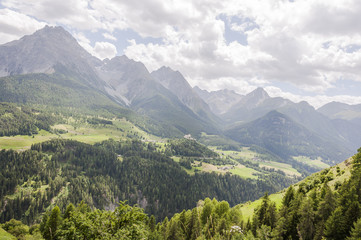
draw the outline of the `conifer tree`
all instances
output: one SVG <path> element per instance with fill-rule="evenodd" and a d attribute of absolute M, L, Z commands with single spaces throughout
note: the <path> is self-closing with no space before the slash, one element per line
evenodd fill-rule
<path fill-rule="evenodd" d="M 325 224 L 325 228 L 324 235 L 326 239 L 333 240 L 340 240 L 345 239 L 345 235 L 346 233 L 344 232 L 345 226 L 345 222 L 344 215 L 342 211 L 342 207 L 337 207 L 335 210 L 326 222 Z"/>
<path fill-rule="evenodd" d="M 44 238 L 52 240 L 56 240 L 57 238 L 57 231 L 60 226 L 62 219 L 60 210 L 58 206 L 55 206 L 50 213 L 50 214 L 45 227 L 43 237 L 44 235 Z"/>
<path fill-rule="evenodd" d="M 350 235 L 351 236 L 346 239 L 348 240 L 357 240 L 361 239 L 361 218 L 356 221 L 358 222 L 355 222 L 351 231 Z"/>
<path fill-rule="evenodd" d="M 300 216 L 300 221 L 297 227 L 298 233 L 300 239 L 313 239 L 315 234 L 315 228 L 314 223 L 315 215 L 313 209 L 313 203 L 311 198 L 309 198 L 302 204 L 300 210 L 299 214 Z"/>

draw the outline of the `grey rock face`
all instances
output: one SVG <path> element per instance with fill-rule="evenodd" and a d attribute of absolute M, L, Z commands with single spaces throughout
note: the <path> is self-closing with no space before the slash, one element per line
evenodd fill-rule
<path fill-rule="evenodd" d="M 155 82 L 146 68 L 143 64 L 130 59 L 125 56 L 119 56 L 109 60 L 110 59 L 105 59 L 100 66 L 96 67 L 97 74 L 101 79 L 105 81 L 106 85 L 105 89 L 107 93 L 129 106 L 130 106 L 132 102 L 140 93 L 145 91 L 146 83 L 149 82 Z"/>
<path fill-rule="evenodd" d="M 53 73 L 57 65 L 61 65 L 79 75 L 91 83 L 95 86 L 100 86 L 99 81 L 96 76 L 91 65 L 99 64 L 100 60 L 91 55 L 79 45 L 75 38 L 61 27 L 52 27 L 46 26 L 46 27 L 34 33 L 34 34 L 25 36 L 18 40 L 10 42 L 0 46 L 0 77 L 12 75 L 32 73 Z"/>
<path fill-rule="evenodd" d="M 197 86 L 193 88 L 196 93 L 208 104 L 213 113 L 220 115 L 226 112 L 235 104 L 240 101 L 243 97 L 243 96 L 239 94 L 232 90 L 225 89 L 221 90 L 208 92 L 208 91 L 201 89 Z"/>
<path fill-rule="evenodd" d="M 180 101 L 195 112 L 195 113 L 206 112 L 210 113 L 211 112 L 206 102 L 204 102 L 192 88 L 187 81 L 179 71 L 175 71 L 168 67 L 161 67 L 161 68 L 151 73 L 153 77 L 159 81 L 163 86 L 177 96 Z"/>

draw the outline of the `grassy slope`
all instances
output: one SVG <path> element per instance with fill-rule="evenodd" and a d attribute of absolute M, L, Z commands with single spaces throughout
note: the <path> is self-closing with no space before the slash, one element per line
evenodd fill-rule
<path fill-rule="evenodd" d="M 20 150 L 29 149 L 32 144 L 41 142 L 55 138 L 59 138 L 71 139 L 86 143 L 93 144 L 111 138 L 119 140 L 127 138 L 130 136 L 134 136 L 149 141 L 162 141 L 161 138 L 152 135 L 145 132 L 128 121 L 124 119 L 109 119 L 113 121 L 113 125 L 93 125 L 86 123 L 82 123 L 69 118 L 66 124 L 57 124 L 51 128 L 55 129 L 67 131 L 67 133 L 61 134 L 57 134 L 42 130 L 37 134 L 33 136 L 20 135 L 9 137 L 0 137 L 0 149 L 13 149 Z"/>
<path fill-rule="evenodd" d="M 329 170 L 327 175 L 333 175 L 333 180 L 329 181 L 328 184 L 333 190 L 337 183 L 341 183 L 350 178 L 351 174 L 352 162 L 351 164 L 352 159 L 350 158 L 345 161 L 335 166 L 328 168 Z M 240 205 L 244 220 L 247 221 L 253 214 L 255 208 L 261 204 L 261 199 L 252 202 L 248 202 Z M 319 181 L 323 174 L 327 169 L 321 171 L 311 175 L 306 178 L 298 183 L 293 185 L 296 190 L 298 189 L 300 185 L 304 184 L 308 185 L 316 181 Z M 285 189 L 277 193 L 270 195 L 271 201 L 275 202 L 277 207 L 281 207 L 282 199 L 287 189 Z"/>
<path fill-rule="evenodd" d="M 323 162 L 322 163 L 322 158 L 312 159 L 308 157 L 304 156 L 303 156 L 292 157 L 297 161 L 307 164 L 307 165 L 322 169 L 330 167 L 331 166 L 327 164 Z"/>
<path fill-rule="evenodd" d="M 219 150 L 215 145 L 209 148 L 218 153 L 223 158 L 227 158 L 231 159 L 234 163 L 234 168 L 230 165 L 215 165 L 203 162 L 202 166 L 198 166 L 199 161 L 195 161 L 192 169 L 185 169 L 189 174 L 193 174 L 197 171 L 210 172 L 216 172 L 222 174 L 229 172 L 233 174 L 237 175 L 243 178 L 257 179 L 260 172 L 256 170 L 239 163 L 237 160 L 247 161 L 251 163 L 257 163 L 261 167 L 268 169 L 280 170 L 290 177 L 295 176 L 297 177 L 302 175 L 289 164 L 276 162 L 275 161 L 265 160 L 263 159 L 267 159 L 267 155 L 258 153 L 251 150 L 247 147 L 242 147 L 240 151 L 229 151 Z M 177 163 L 181 159 L 178 157 L 172 157 Z M 229 169 L 224 170 L 223 167 L 229 167 Z"/>
<path fill-rule="evenodd" d="M 301 174 L 289 164 L 276 162 L 274 161 L 268 160 L 264 160 L 269 158 L 270 157 L 265 154 L 260 154 L 254 151 L 250 150 L 250 148 L 248 147 L 242 147 L 240 151 L 232 151 L 216 150 L 218 149 L 214 146 L 210 148 L 212 149 L 221 155 L 227 157 L 227 156 L 231 158 L 236 160 L 239 159 L 253 163 L 257 163 L 260 167 L 264 167 L 268 169 L 280 170 L 284 172 L 286 174 L 290 176 L 300 176 Z"/>

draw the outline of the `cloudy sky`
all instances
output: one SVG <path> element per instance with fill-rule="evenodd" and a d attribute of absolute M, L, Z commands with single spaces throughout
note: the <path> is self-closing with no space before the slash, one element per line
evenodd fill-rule
<path fill-rule="evenodd" d="M 208 90 L 231 89 L 244 95 L 257 87 L 264 87 L 271 96 L 282 96 L 297 102 L 305 99 L 316 107 L 331 101 L 339 101 L 353 104 L 361 102 L 361 1 L 356 0 L 218 0 L 39 0 L 0 0 L 0 44 L 19 38 L 26 34 L 30 34 L 46 25 L 60 25 L 70 32 L 87 51 L 101 59 L 125 54 L 130 58 L 143 62 L 150 72 L 164 65 L 180 71 L 192 85 Z"/>

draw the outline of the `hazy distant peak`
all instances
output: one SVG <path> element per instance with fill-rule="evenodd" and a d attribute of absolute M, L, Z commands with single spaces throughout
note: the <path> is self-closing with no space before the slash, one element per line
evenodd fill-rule
<path fill-rule="evenodd" d="M 197 86 L 195 86 L 194 85 L 193 90 L 197 91 L 201 91 L 208 92 L 207 90 L 202 89 Z"/>
<path fill-rule="evenodd" d="M 121 55 L 123 56 L 116 56 L 109 60 L 110 59 L 107 59 L 103 60 L 104 65 L 103 68 L 109 70 L 117 70 L 124 69 L 124 67 L 129 66 L 127 67 L 132 67 L 133 70 L 149 73 L 144 64 L 141 62 L 136 61 L 132 59 L 130 59 L 125 55 Z"/>
<path fill-rule="evenodd" d="M 163 66 L 157 70 L 153 71 L 152 74 L 152 75 L 157 76 L 158 79 L 159 77 L 159 80 L 163 80 L 163 81 L 167 78 L 172 78 L 174 82 L 174 80 L 175 80 L 183 82 L 187 82 L 188 83 L 184 78 L 184 76 L 178 71 L 174 70 L 171 68 L 167 66 Z"/>
<path fill-rule="evenodd" d="M 302 101 L 296 104 L 304 109 L 310 109 L 315 110 L 315 108 L 306 101 Z"/>
<path fill-rule="evenodd" d="M 155 71 L 161 71 L 174 72 L 174 70 L 168 66 L 163 66 L 161 67 L 157 70 Z"/>
<path fill-rule="evenodd" d="M 125 55 L 120 55 L 122 56 L 116 56 L 111 59 L 112 60 L 122 62 L 134 61 L 135 62 L 134 60 L 130 59 Z"/>
<path fill-rule="evenodd" d="M 350 106 L 349 104 L 339 102 L 335 101 L 331 101 L 333 102 L 330 102 L 320 107 L 320 109 L 323 108 L 346 108 Z"/>
<path fill-rule="evenodd" d="M 270 97 L 266 91 L 261 87 L 258 87 L 258 88 L 246 95 L 246 96 L 259 98 L 260 99 L 265 99 L 270 98 Z"/>
<path fill-rule="evenodd" d="M 247 108 L 251 109 L 256 107 L 263 103 L 266 99 L 270 99 L 270 97 L 266 91 L 263 88 L 259 87 L 258 88 L 246 95 L 241 101 L 246 104 Z"/>

